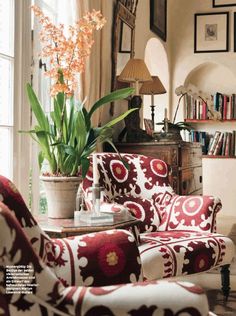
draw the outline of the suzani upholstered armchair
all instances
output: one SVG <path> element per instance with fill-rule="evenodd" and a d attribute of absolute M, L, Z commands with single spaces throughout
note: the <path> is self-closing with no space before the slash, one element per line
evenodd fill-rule
<path fill-rule="evenodd" d="M 208 316 L 208 305 L 206 296 L 201 288 L 190 283 L 161 281 L 142 282 L 142 277 L 139 252 L 134 237 L 130 232 L 122 230 L 115 230 L 61 239 L 51 239 L 42 231 L 33 217 L 13 184 L 6 178 L 0 176 L 0 315 L 9 316 L 52 316 L 56 315 L 97 316 L 106 315 L 116 316 L 129 315 L 140 316 L 144 315 L 171 316 L 179 315 L 183 313 L 192 316 Z M 6 292 L 6 270 L 9 266 L 20 267 L 31 267 L 31 277 L 32 293 L 12 293 Z M 12 274 L 12 282 L 17 284 L 17 277 Z"/>
<path fill-rule="evenodd" d="M 123 159 L 129 164 L 128 171 L 115 153 L 102 153 L 97 155 L 100 178 L 100 185 L 104 187 L 104 200 L 112 204 L 117 209 L 119 205 L 121 209 L 125 207 L 136 217 L 141 220 L 140 231 L 140 241 L 139 248 L 144 276 L 145 280 L 153 280 L 203 272 L 208 271 L 217 267 L 222 267 L 223 285 L 224 294 L 227 298 L 229 292 L 229 272 L 228 268 L 234 254 L 234 246 L 232 240 L 216 232 L 216 216 L 222 205 L 219 199 L 212 196 L 180 196 L 175 194 L 168 180 L 168 167 L 164 161 L 150 157 L 133 154 L 122 154 Z M 92 177 L 92 167 L 83 183 L 83 188 L 89 201 L 88 189 L 91 185 Z"/>

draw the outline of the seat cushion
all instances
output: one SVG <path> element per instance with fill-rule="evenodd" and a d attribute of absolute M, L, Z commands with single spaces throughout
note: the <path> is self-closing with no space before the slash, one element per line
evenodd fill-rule
<path fill-rule="evenodd" d="M 197 273 L 210 270 L 212 268 L 231 263 L 234 253 L 234 245 L 231 239 L 222 235 L 214 233 L 208 233 L 184 231 L 159 231 L 161 232 L 144 233 L 140 235 L 141 243 L 139 247 L 143 269 L 144 277 L 150 280 Z"/>

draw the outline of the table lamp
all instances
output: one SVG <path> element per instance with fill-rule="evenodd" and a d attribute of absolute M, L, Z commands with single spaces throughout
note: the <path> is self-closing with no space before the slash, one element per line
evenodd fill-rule
<path fill-rule="evenodd" d="M 139 141 L 147 140 L 147 136 L 145 132 L 140 127 L 140 120 L 139 111 L 141 107 L 142 101 L 139 91 L 139 84 L 148 81 L 152 81 L 151 75 L 145 63 L 142 59 L 131 58 L 127 63 L 118 78 L 119 81 L 124 82 L 135 83 L 135 92 L 130 101 L 129 102 L 129 109 L 136 108 L 139 110 L 133 112 L 129 115 L 125 121 L 126 125 L 125 131 L 122 131 L 120 139 L 123 138 L 124 134 L 127 133 L 126 139 L 131 142 L 134 141 L 140 142 Z"/>
<path fill-rule="evenodd" d="M 141 87 L 140 90 L 140 94 L 147 95 L 151 95 L 151 106 L 150 104 L 151 110 L 151 117 L 153 124 L 154 127 L 155 116 L 155 110 L 154 99 L 154 95 L 163 94 L 167 93 L 166 92 L 166 90 L 163 85 L 158 76 L 152 76 L 153 81 L 144 82 Z"/>

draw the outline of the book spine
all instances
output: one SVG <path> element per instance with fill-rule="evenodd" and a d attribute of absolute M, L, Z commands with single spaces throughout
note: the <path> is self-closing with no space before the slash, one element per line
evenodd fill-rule
<path fill-rule="evenodd" d="M 221 133 L 218 131 L 216 131 L 214 135 L 213 140 L 211 146 L 212 147 L 209 147 L 208 155 L 213 155 L 215 149 L 219 138 Z"/>
<path fill-rule="evenodd" d="M 213 155 L 220 155 L 222 147 L 223 142 L 223 138 L 224 134 L 221 132 L 217 143 L 213 153 Z"/>

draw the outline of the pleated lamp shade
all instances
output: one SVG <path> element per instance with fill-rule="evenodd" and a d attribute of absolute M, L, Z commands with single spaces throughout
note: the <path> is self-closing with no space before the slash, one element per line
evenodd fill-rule
<path fill-rule="evenodd" d="M 158 76 L 152 76 L 152 81 L 144 82 L 141 87 L 139 92 L 141 93 L 139 94 L 148 95 L 165 94 L 166 92 L 166 90 L 163 85 Z"/>
<path fill-rule="evenodd" d="M 124 82 L 140 82 L 151 81 L 152 79 L 151 75 L 145 63 L 142 59 L 137 59 L 133 58 L 129 60 L 119 76 L 118 80 Z"/>

